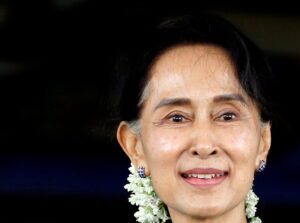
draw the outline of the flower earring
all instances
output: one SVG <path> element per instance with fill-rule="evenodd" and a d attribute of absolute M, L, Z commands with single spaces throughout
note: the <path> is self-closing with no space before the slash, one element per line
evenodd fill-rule
<path fill-rule="evenodd" d="M 133 215 L 136 217 L 137 222 L 144 223 L 165 223 L 169 218 L 166 206 L 158 197 L 153 187 L 152 182 L 150 176 L 146 176 L 144 167 L 140 167 L 136 170 L 132 164 L 129 169 L 130 173 L 127 179 L 129 183 L 124 186 L 127 191 L 131 193 L 129 201 L 132 205 L 136 205 L 139 207 L 137 212 Z"/>
<path fill-rule="evenodd" d="M 258 172 L 262 172 L 266 167 L 266 161 L 264 160 L 260 160 L 259 166 L 257 170 Z"/>
<path fill-rule="evenodd" d="M 248 193 L 245 200 L 245 208 L 246 216 L 249 221 L 249 223 L 262 223 L 261 219 L 260 218 L 255 216 L 256 210 L 257 210 L 256 205 L 257 204 L 259 199 L 255 193 L 254 193 L 252 189 L 248 192 Z"/>

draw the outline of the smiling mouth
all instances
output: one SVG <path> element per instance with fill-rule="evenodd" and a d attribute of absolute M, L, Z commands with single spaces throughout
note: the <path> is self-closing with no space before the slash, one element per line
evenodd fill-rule
<path fill-rule="evenodd" d="M 195 169 L 189 170 L 183 173 L 181 173 L 181 176 L 185 182 L 189 183 L 188 184 L 198 188 L 207 188 L 215 186 L 221 183 L 226 179 L 230 172 L 217 169 L 205 169 L 197 168 Z"/>
<path fill-rule="evenodd" d="M 188 174 L 184 173 L 180 175 L 184 178 L 191 178 L 206 179 L 212 179 L 225 176 L 226 175 L 228 175 L 228 172 L 222 172 L 224 173 L 216 174 Z"/>

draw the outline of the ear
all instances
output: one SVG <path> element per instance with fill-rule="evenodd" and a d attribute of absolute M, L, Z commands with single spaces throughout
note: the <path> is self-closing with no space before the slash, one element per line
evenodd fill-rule
<path fill-rule="evenodd" d="M 139 167 L 145 167 L 146 173 L 147 175 L 148 169 L 146 165 L 146 164 L 144 152 L 140 137 L 138 134 L 133 132 L 125 121 L 122 121 L 119 125 L 117 132 L 117 139 L 120 145 L 131 161 L 131 163 L 135 166 L 136 170 Z"/>
<path fill-rule="evenodd" d="M 258 155 L 256 161 L 256 169 L 258 169 L 260 161 L 263 160 L 267 161 L 267 156 L 269 152 L 271 145 L 271 123 L 269 122 L 265 123 L 262 123 L 261 126 L 261 142 L 260 142 Z"/>

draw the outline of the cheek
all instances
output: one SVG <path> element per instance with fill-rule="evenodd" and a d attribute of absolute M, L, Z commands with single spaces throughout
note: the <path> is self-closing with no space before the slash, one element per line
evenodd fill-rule
<path fill-rule="evenodd" d="M 172 129 L 172 130 L 169 129 L 153 128 L 152 131 L 147 132 L 150 134 L 145 134 L 143 139 L 146 162 L 152 175 L 155 179 L 158 174 L 160 177 L 163 171 L 165 177 L 167 178 L 175 172 L 181 154 L 185 147 L 185 142 L 187 138 L 181 131 Z"/>
<path fill-rule="evenodd" d="M 145 138 L 146 152 L 148 156 L 153 158 L 155 159 L 162 158 L 167 155 L 167 156 L 171 158 L 173 154 L 174 156 L 178 150 L 178 146 L 180 143 L 180 139 L 177 134 L 168 133 L 163 131 L 158 130 L 154 130 Z"/>
<path fill-rule="evenodd" d="M 224 147 L 230 155 L 233 160 L 240 163 L 246 163 L 253 162 L 258 152 L 259 141 L 259 137 L 256 131 L 253 131 L 253 128 L 247 127 L 242 127 L 235 129 L 231 131 L 224 131 L 220 137 L 219 135 L 219 139 L 224 142 Z"/>
<path fill-rule="evenodd" d="M 170 188 L 170 184 L 175 185 L 174 173 L 176 170 L 177 162 L 181 153 L 182 149 L 182 136 L 178 135 L 173 132 L 165 131 L 161 129 L 156 129 L 153 131 L 144 138 L 144 142 L 145 156 L 151 175 L 154 187 L 159 195 L 160 196 L 165 197 Z M 164 176 L 163 178 L 160 176 Z"/>
<path fill-rule="evenodd" d="M 229 131 L 221 137 L 218 138 L 223 142 L 222 148 L 226 155 L 229 161 L 229 165 L 232 172 L 233 182 L 231 186 L 235 191 L 239 191 L 240 194 L 245 194 L 250 189 L 254 177 L 255 167 L 255 163 L 256 157 L 258 153 L 259 137 L 253 129 L 253 128 L 246 127 L 244 128 L 240 128 L 235 131 Z"/>

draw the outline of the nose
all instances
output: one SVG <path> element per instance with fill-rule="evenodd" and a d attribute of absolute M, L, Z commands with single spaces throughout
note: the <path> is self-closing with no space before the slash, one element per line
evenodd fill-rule
<path fill-rule="evenodd" d="M 218 149 L 215 147 L 207 145 L 193 145 L 190 150 L 190 154 L 193 156 L 197 156 L 202 159 L 206 159 L 212 156 L 217 154 L 218 153 Z"/>
<path fill-rule="evenodd" d="M 218 147 L 216 143 L 216 138 L 210 126 L 206 125 L 204 127 L 204 125 L 201 127 L 196 128 L 198 129 L 194 129 L 193 133 L 191 135 L 192 138 L 191 143 L 192 141 L 189 151 L 190 155 L 195 156 L 197 156 L 202 159 L 206 159 L 219 153 L 219 151 Z"/>

